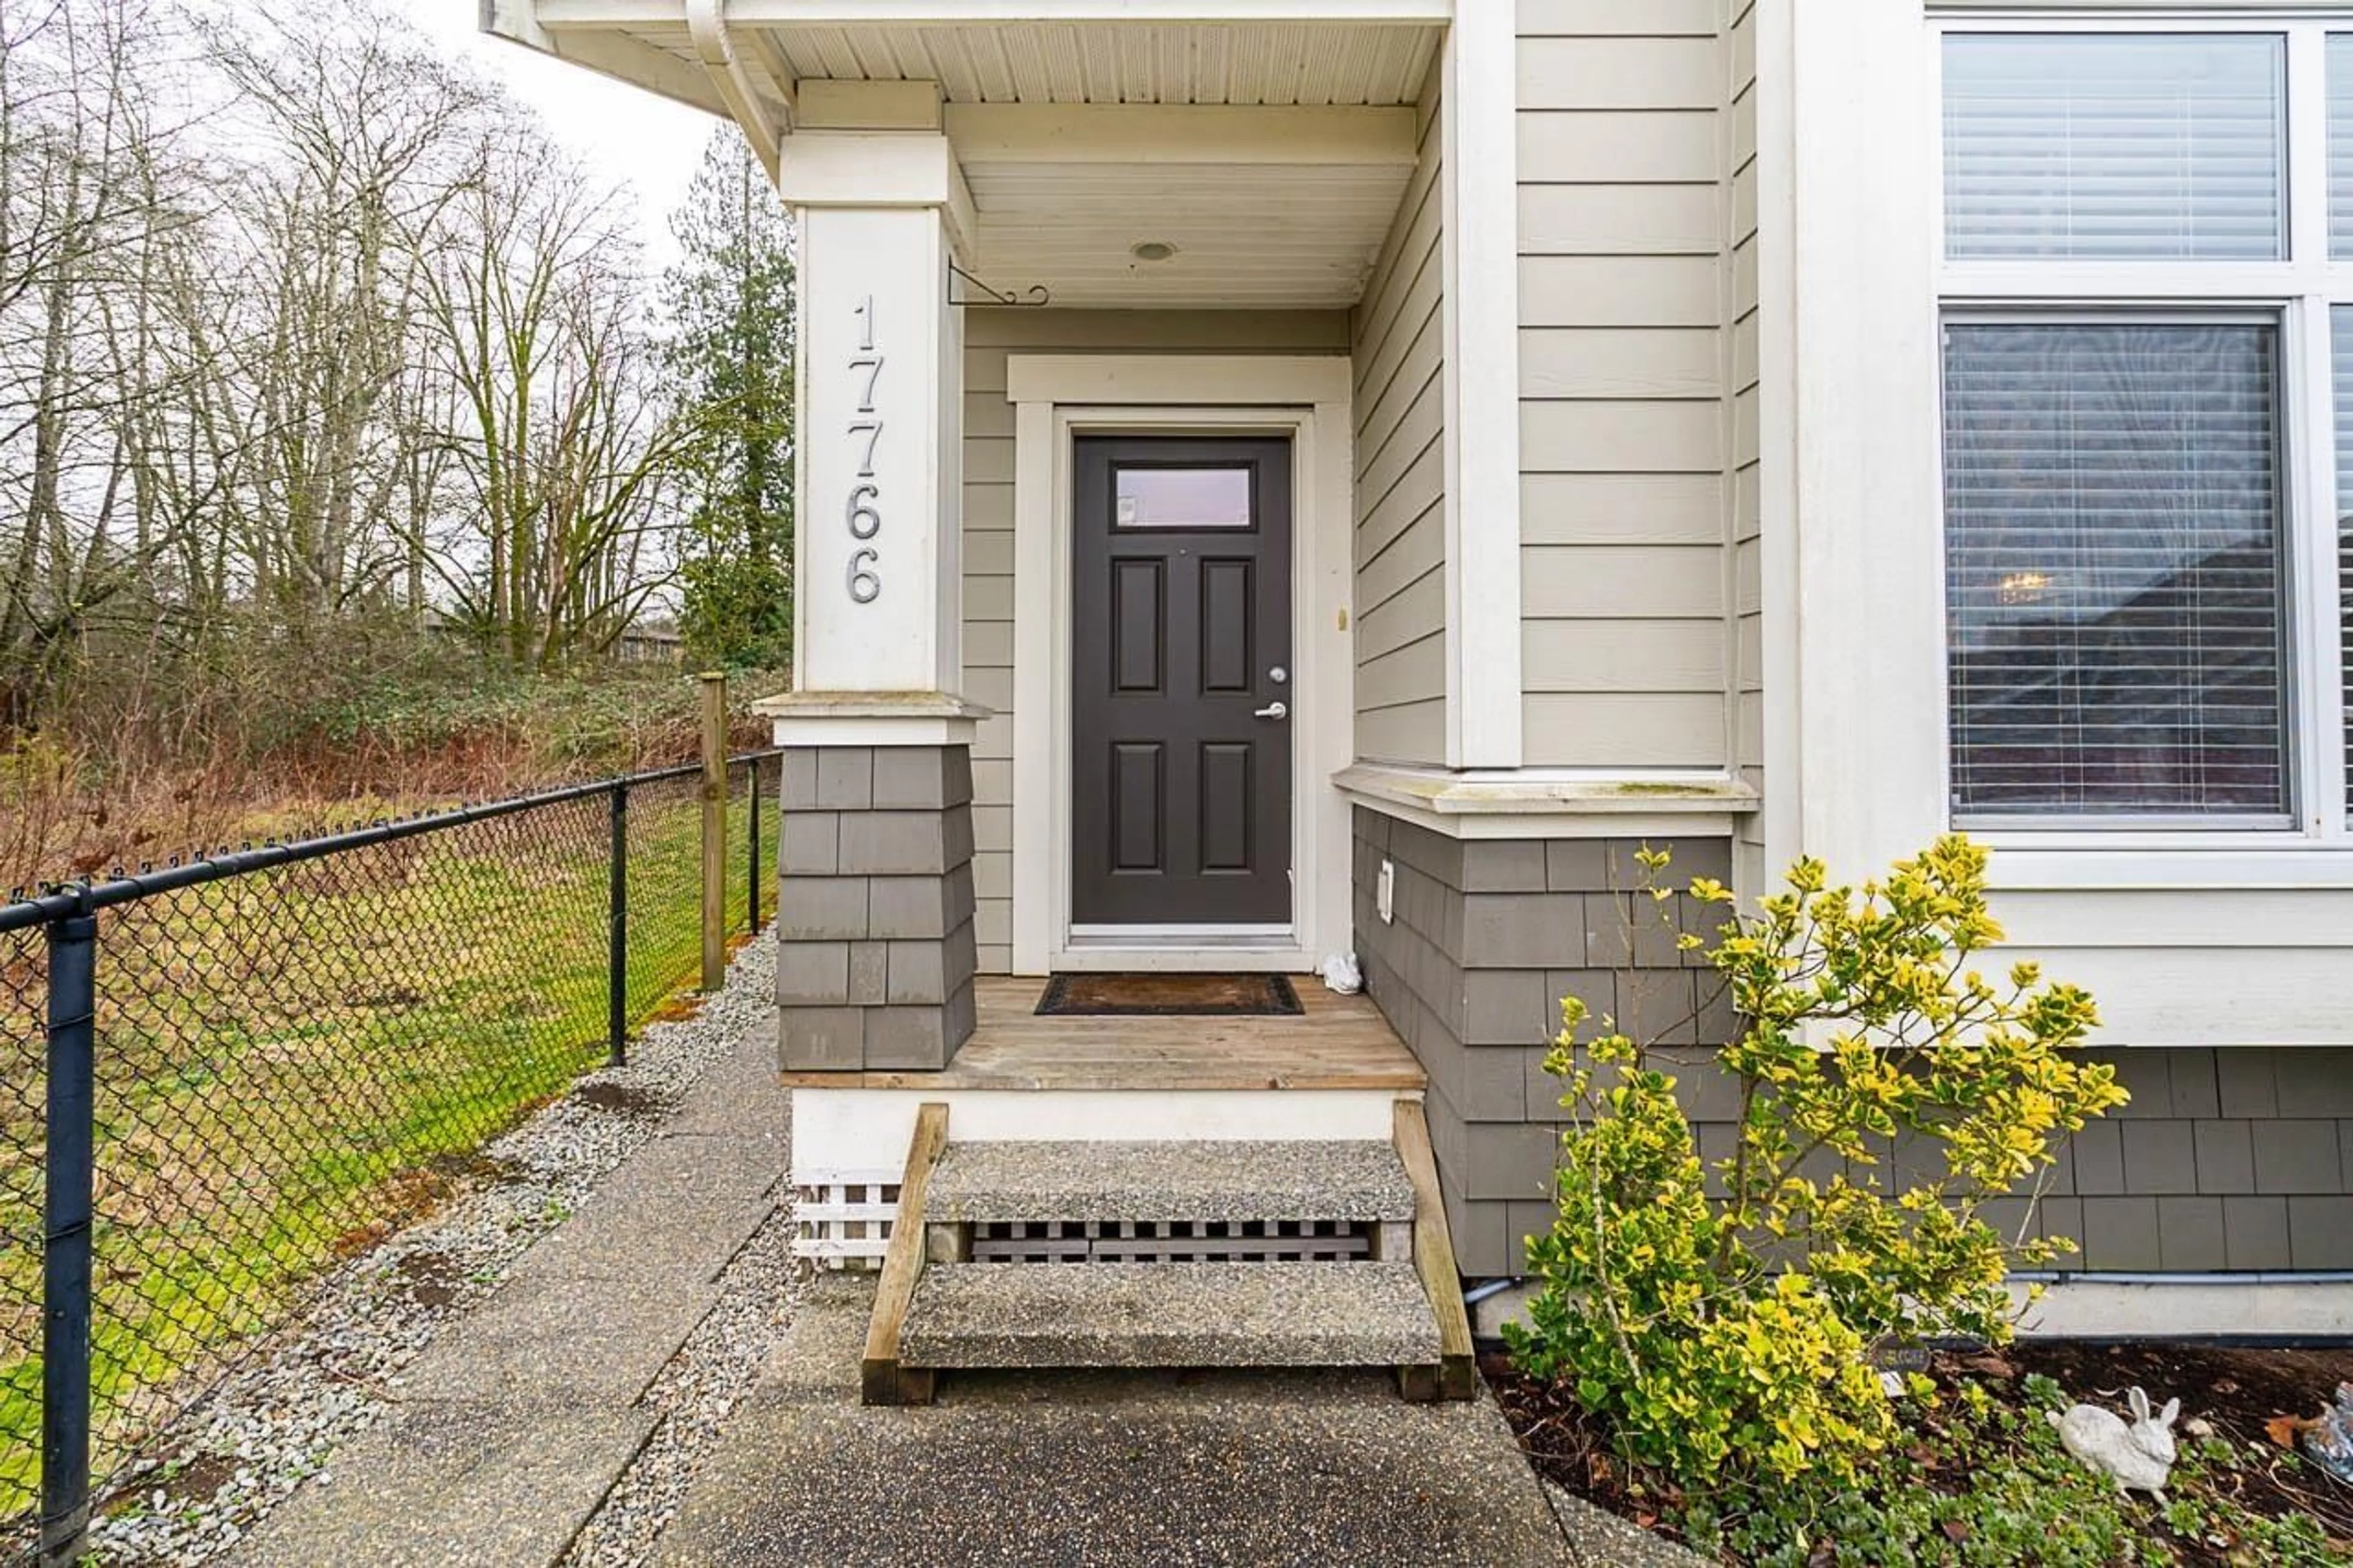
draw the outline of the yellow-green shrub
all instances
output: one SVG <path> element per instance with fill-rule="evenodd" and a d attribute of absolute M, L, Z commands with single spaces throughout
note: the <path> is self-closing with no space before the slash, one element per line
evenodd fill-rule
<path fill-rule="evenodd" d="M 1705 951 L 1742 1023 L 1717 1059 L 1738 1090 L 1736 1142 L 1725 1159 L 1703 1161 L 1672 1075 L 1609 1018 L 1580 1047 L 1589 1010 L 1573 996 L 1546 1067 L 1566 1083 L 1556 1226 L 1528 1243 L 1535 1293 L 1526 1327 L 1506 1330 L 1515 1358 L 1531 1375 L 1567 1382 L 1624 1456 L 1690 1489 L 1732 1479 L 1845 1479 L 1894 1436 L 1895 1424 L 1870 1352 L 1883 1339 L 1956 1335 L 2002 1343 L 2012 1330 L 2007 1272 L 2048 1262 L 2072 1243 L 1999 1232 L 1979 1212 L 1989 1201 L 2034 1187 L 2062 1136 L 2126 1100 L 2110 1068 L 2072 1056 L 2097 1020 L 2091 996 L 2019 963 L 1998 984 L 1969 966 L 1971 953 L 2002 938 L 1986 906 L 1986 852 L 1953 835 L 1859 889 L 1828 887 L 1820 862 L 1801 860 L 1753 916 L 1732 915 L 1730 892 L 1705 878 L 1690 884 L 1692 899 L 1723 917 L 1714 941 L 1680 928 L 1666 853 L 1644 849 L 1641 909 L 1674 928 L 1683 952 Z M 1882 1161 L 1897 1138 L 1927 1140 L 1943 1162 L 1900 1184 L 1881 1180 Z"/>

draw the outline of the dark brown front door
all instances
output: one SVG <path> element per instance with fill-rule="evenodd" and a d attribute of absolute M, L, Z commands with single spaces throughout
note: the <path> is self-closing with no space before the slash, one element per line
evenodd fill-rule
<path fill-rule="evenodd" d="M 1074 462 L 1073 923 L 1077 925 L 1288 924 L 1292 920 L 1292 725 L 1298 695 L 1292 675 L 1292 445 L 1286 438 L 1080 437 Z"/>

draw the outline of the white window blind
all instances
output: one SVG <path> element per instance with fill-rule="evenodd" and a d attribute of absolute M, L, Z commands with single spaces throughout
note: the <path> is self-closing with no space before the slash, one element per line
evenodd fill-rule
<path fill-rule="evenodd" d="M 2353 36 L 2330 35 L 2327 48 L 2328 184 L 2330 246 L 2332 256 L 2338 258 L 2353 258 Z"/>
<path fill-rule="evenodd" d="M 2020 35 L 1948 34 L 1945 47 L 1945 165 L 1947 251 L 1955 258 L 2269 259 L 2284 254 L 2284 38 L 2264 35 Z"/>
<path fill-rule="evenodd" d="M 2290 808 L 2284 673 L 2277 326 L 2264 321 L 1947 321 L 1945 367 L 1948 632 L 1954 807 L 1959 816 L 2096 816 L 2213 820 L 2284 817 Z"/>

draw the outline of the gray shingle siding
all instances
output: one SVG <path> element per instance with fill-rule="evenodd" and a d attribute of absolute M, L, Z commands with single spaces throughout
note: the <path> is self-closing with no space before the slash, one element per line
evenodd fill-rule
<path fill-rule="evenodd" d="M 1665 1028 L 1688 1111 L 1709 1158 L 1728 1151 L 1738 1110 L 1733 1085 L 1709 1064 L 1736 1021 L 1703 971 L 1660 936 L 1625 937 L 1638 843 L 1620 840 L 1465 842 L 1360 807 L 1355 815 L 1355 923 L 1368 990 L 1429 1073 L 1429 1116 L 1460 1266 L 1473 1277 L 1518 1273 L 1525 1236 L 1547 1228 L 1558 1091 L 1541 1066 L 1567 994 L 1652 1035 Z M 2066 1268 L 2116 1273 L 2353 1269 L 2353 1048 L 2106 1047 L 2089 1054 L 2114 1064 L 2133 1101 L 2063 1147 L 2036 1214 L 2041 1233 L 2075 1237 L 2083 1250 Z M 1722 839 L 1675 844 L 1673 878 L 1726 877 L 1731 846 Z M 1382 859 L 1395 863 L 1394 923 L 1379 921 L 1375 895 Z M 1899 1174 L 1920 1156 L 1907 1141 L 1886 1148 L 1882 1166 Z M 2025 1206 L 2018 1200 L 1997 1210 L 1998 1220 L 2014 1226 Z"/>
<path fill-rule="evenodd" d="M 1525 1235 L 1548 1227 L 1559 1091 L 1541 1067 L 1566 994 L 1582 995 L 1593 1009 L 1681 1027 L 1672 1033 L 1694 1039 L 1698 972 L 1665 940 L 1640 937 L 1630 977 L 1618 969 L 1628 946 L 1624 921 L 1639 875 L 1636 841 L 1462 841 L 1360 807 L 1355 816 L 1355 929 L 1369 991 L 1430 1074 L 1428 1112 L 1460 1266 L 1472 1276 L 1517 1272 Z M 1676 875 L 1729 877 L 1728 844 L 1695 840 L 1677 847 Z M 1383 924 L 1377 910 L 1377 873 L 1385 857 L 1395 864 L 1394 922 Z"/>

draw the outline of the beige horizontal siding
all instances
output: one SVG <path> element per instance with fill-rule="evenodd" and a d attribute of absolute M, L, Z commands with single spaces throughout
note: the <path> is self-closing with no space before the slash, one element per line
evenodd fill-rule
<path fill-rule="evenodd" d="M 1014 409 L 1006 397 L 1008 359 L 1014 353 L 1339 353 L 1349 348 L 1348 322 L 1340 312 L 1260 311 L 1092 311 L 973 309 L 966 311 L 963 517 L 964 539 L 964 694 L 997 711 L 980 726 L 974 750 L 976 927 L 982 971 L 1008 973 L 1011 963 L 1013 626 L 1014 608 Z"/>
<path fill-rule="evenodd" d="M 1640 5 L 1531 0 L 1518 8 L 1524 709 L 1526 760 L 1531 765 L 1720 766 L 1726 761 L 1734 661 L 1725 551 L 1732 428 L 1726 414 L 1727 195 L 1724 0 L 1649 0 Z"/>
<path fill-rule="evenodd" d="M 1706 185 L 1653 184 L 1523 186 L 1518 196 L 1523 255 L 1618 254 L 1627 245 L 1639 245 L 1644 254 L 1719 254 L 1723 239 L 1720 193 Z"/>
<path fill-rule="evenodd" d="M 1533 402 L 1604 398 L 1713 400 L 1716 398 L 1723 378 L 1721 334 L 1709 327 L 1680 330 L 1638 329 L 1527 329 L 1521 331 L 1521 396 Z"/>
<path fill-rule="evenodd" d="M 1715 112 L 1705 110 L 1641 112 L 1524 110 L 1517 117 L 1518 161 L 1524 184 L 1534 172 L 1546 176 L 1535 183 L 1598 184 L 1712 183 L 1722 163 Z"/>
<path fill-rule="evenodd" d="M 1622 110 L 1650 112 L 1670 110 L 1711 110 L 1717 107 L 1721 75 L 1718 40 L 1713 35 L 1671 37 L 1614 36 L 1522 37 L 1518 51 L 1518 105 L 1525 110 L 1580 111 Z"/>
<path fill-rule="evenodd" d="M 1597 37 L 1623 35 L 1649 37 L 1693 37 L 1712 38 L 1717 34 L 1722 0 L 1517 0 L 1517 32 L 1524 38 L 1552 37 Z"/>
<path fill-rule="evenodd" d="M 1523 474 L 1523 541 L 1527 545 L 1613 543 L 1716 544 L 1722 540 L 1725 482 L 1724 475 L 1712 473 L 1527 473 Z"/>
<path fill-rule="evenodd" d="M 1445 760 L 1447 689 L 1444 555 L 1442 164 L 1435 78 L 1419 119 L 1420 152 L 1416 170 L 1350 325 L 1356 426 L 1355 567 L 1357 754 L 1389 761 L 1442 763 Z"/>
<path fill-rule="evenodd" d="M 1524 257 L 1520 269 L 1524 327 L 1609 328 L 1692 328 L 1721 331 L 1720 285 L 1723 263 L 1715 256 L 1634 256 Z"/>

